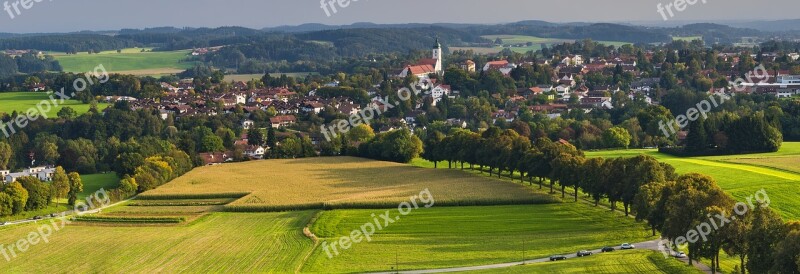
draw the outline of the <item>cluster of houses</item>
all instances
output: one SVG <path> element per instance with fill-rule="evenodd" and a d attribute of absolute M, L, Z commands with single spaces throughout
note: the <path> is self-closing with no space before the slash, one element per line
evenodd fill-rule
<path fill-rule="evenodd" d="M 52 180 L 53 175 L 55 171 L 55 167 L 47 167 L 41 166 L 39 167 L 34 167 L 26 169 L 20 172 L 12 172 L 8 170 L 0 170 L 0 178 L 2 178 L 2 182 L 6 184 L 16 182 L 19 178 L 24 177 L 32 176 L 38 178 L 39 180 L 47 182 Z"/>
<path fill-rule="evenodd" d="M 611 95 L 622 90 L 615 86 L 597 86 L 590 88 L 584 85 L 578 85 L 577 76 L 584 76 L 590 73 L 604 73 L 609 77 L 615 67 L 632 74 L 637 78 L 631 83 L 629 90 L 624 90 L 630 99 L 638 98 L 649 104 L 657 103 L 650 97 L 652 92 L 660 84 L 661 78 L 643 78 L 637 67 L 637 57 L 630 55 L 620 55 L 609 58 L 592 58 L 586 59 L 580 55 L 569 55 L 559 59 L 536 61 L 540 65 L 552 65 L 556 75 L 551 79 L 554 85 L 549 84 L 526 88 L 519 88 L 514 95 L 509 98 L 510 107 L 492 114 L 495 121 L 502 119 L 510 122 L 516 118 L 519 109 L 515 107 L 515 103 L 528 100 L 536 96 L 545 96 L 552 103 L 527 107 L 532 111 L 544 113 L 551 118 L 559 117 L 561 113 L 568 111 L 572 108 L 579 108 L 588 112 L 593 109 L 602 108 L 610 109 L 614 106 Z M 780 98 L 785 98 L 800 95 L 800 75 L 793 75 L 787 70 L 766 71 L 766 76 L 751 75 L 748 79 L 757 79 L 753 81 L 746 81 L 744 89 L 729 90 L 725 87 L 712 88 L 709 92 L 744 93 L 770 94 Z M 514 64 L 506 60 L 488 61 L 481 70 L 486 71 L 496 70 L 508 77 L 513 69 L 523 64 Z M 733 64 L 738 64 L 739 53 L 721 53 L 718 55 Z M 774 53 L 762 53 L 761 58 L 767 62 L 776 60 L 779 56 Z M 475 63 L 469 60 L 459 66 L 465 70 L 474 71 Z M 735 67 L 732 67 L 730 72 L 726 72 L 731 86 L 735 81 Z M 800 54 L 793 53 L 788 56 L 794 60 L 800 59 Z M 709 76 L 713 71 L 711 69 L 699 72 Z M 654 52 L 648 52 L 645 56 L 652 57 Z M 498 100 L 502 95 L 495 94 Z M 558 64 L 551 64 L 552 60 Z"/>

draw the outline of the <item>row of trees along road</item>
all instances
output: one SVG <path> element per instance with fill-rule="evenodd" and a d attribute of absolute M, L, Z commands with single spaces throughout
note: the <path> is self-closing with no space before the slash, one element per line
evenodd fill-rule
<path fill-rule="evenodd" d="M 555 185 L 561 186 L 562 198 L 566 197 L 566 187 L 574 188 L 573 197 L 577 202 L 579 189 L 588 196 L 597 207 L 602 199 L 610 201 L 612 211 L 616 210 L 618 202 L 623 204 L 625 215 L 635 214 L 638 221 L 646 221 L 655 236 L 658 231 L 664 238 L 673 239 L 686 236 L 689 231 L 696 230 L 699 223 L 709 222 L 709 218 L 724 213 L 730 216 L 736 201 L 723 191 L 711 177 L 696 173 L 681 175 L 676 174 L 674 167 L 647 155 L 641 155 L 629 158 L 585 158 L 583 152 L 566 142 L 554 142 L 543 137 L 533 142 L 513 130 L 503 130 L 493 127 L 479 134 L 465 129 L 453 129 L 446 134 L 439 131 L 430 131 L 425 133 L 423 158 L 433 162 L 436 168 L 439 161 L 447 161 L 450 169 L 456 162 L 463 170 L 466 163 L 471 169 L 477 165 L 480 172 L 488 171 L 490 176 L 506 174 L 511 177 L 518 173 L 521 181 L 527 179 L 532 186 L 536 180 L 541 190 L 546 179 L 553 194 Z M 719 271 L 719 256 L 721 250 L 740 258 L 743 274 L 746 269 L 753 273 L 799 273 L 800 263 L 795 256 L 800 253 L 800 222 L 784 223 L 780 216 L 767 207 L 756 205 L 746 215 L 724 225 L 707 236 L 708 240 L 688 244 L 690 264 L 700 258 L 710 259 L 713 272 Z"/>

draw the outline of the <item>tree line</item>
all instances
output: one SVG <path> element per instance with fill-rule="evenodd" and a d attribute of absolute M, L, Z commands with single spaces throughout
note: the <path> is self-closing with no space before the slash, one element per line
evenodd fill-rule
<path fill-rule="evenodd" d="M 548 181 L 551 194 L 556 185 L 560 186 L 562 198 L 566 196 L 566 188 L 572 188 L 575 201 L 579 200 L 579 191 L 585 194 L 597 207 L 603 199 L 608 201 L 613 212 L 619 202 L 623 205 L 625 215 L 635 214 L 637 220 L 647 222 L 655 236 L 658 231 L 664 238 L 674 240 L 684 238 L 701 223 L 709 222 L 711 216 L 733 211 L 736 202 L 718 186 L 713 178 L 700 174 L 676 174 L 675 168 L 650 156 L 643 155 L 627 158 L 585 158 L 584 153 L 565 141 L 554 142 L 546 138 L 539 138 L 532 142 L 515 131 L 493 127 L 481 133 L 460 129 L 453 129 L 446 134 L 439 131 L 425 132 L 423 158 L 434 163 L 434 167 L 438 167 L 438 162 L 447 160 L 448 168 L 453 168 L 453 164 L 468 165 L 490 175 L 517 177 L 522 181 L 527 179 L 530 184 L 538 183 L 540 189 L 544 187 L 544 182 Z M 716 229 L 708 235 L 705 241 L 686 242 L 689 253 L 690 263 L 700 258 L 709 258 L 714 272 L 719 270 L 720 251 L 740 257 L 742 269 L 755 273 L 798 273 L 800 265 L 795 258 L 800 249 L 800 224 L 794 222 L 784 223 L 781 217 L 763 204 L 751 204 L 749 213 L 728 224 L 715 224 Z"/>

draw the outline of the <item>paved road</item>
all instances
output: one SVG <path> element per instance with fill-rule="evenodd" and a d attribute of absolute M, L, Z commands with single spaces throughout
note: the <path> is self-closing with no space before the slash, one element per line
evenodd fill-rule
<path fill-rule="evenodd" d="M 495 269 L 511 267 L 526 264 L 533 264 L 547 262 L 549 261 L 549 257 L 516 262 L 476 266 L 450 268 L 419 270 L 392 272 L 378 272 L 372 274 L 391 274 L 395 273 L 410 274 L 440 273 L 457 272 L 474 271 L 478 270 Z M 633 244 L 638 249 L 643 249 L 659 251 L 660 252 L 658 245 L 659 241 L 657 239 L 652 241 L 644 242 Z M 711 273 L 710 269 L 706 265 L 695 262 L 695 267 L 706 273 Z M 570 254 L 564 254 L 568 259 L 577 257 L 576 253 L 572 253 Z M 600 248 L 595 250 L 588 250 L 594 253 L 601 253 Z M 688 264 L 688 258 L 682 258 L 681 261 Z M 616 249 L 620 249 L 617 246 Z"/>
<path fill-rule="evenodd" d="M 57 217 L 50 217 L 50 215 L 44 216 L 42 215 L 43 219 L 37 220 L 32 220 L 30 219 L 15 221 L 8 222 L 4 225 L 1 226 L 3 227 L 26 224 L 29 223 L 36 223 L 40 221 L 43 221 L 51 219 L 60 219 L 68 217 L 79 214 L 74 210 L 70 210 L 65 212 L 57 213 Z M 95 209 L 90 210 L 80 213 L 80 215 L 87 214 L 92 214 L 101 212 L 103 209 L 115 206 L 125 202 L 128 202 L 136 197 L 133 197 L 126 200 L 121 201 L 110 205 Z"/>

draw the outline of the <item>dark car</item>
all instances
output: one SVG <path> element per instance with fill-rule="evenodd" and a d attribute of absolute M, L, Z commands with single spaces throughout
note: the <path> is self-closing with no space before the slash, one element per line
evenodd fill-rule
<path fill-rule="evenodd" d="M 40 220 L 44 218 L 41 216 L 35 216 L 31 219 L 34 220 Z"/>
<path fill-rule="evenodd" d="M 612 252 L 616 250 L 612 247 L 603 247 L 601 250 L 601 252 Z"/>
<path fill-rule="evenodd" d="M 577 257 L 589 256 L 593 254 L 592 252 L 584 250 L 577 252 Z"/>
<path fill-rule="evenodd" d="M 565 260 L 567 259 L 566 256 L 562 255 L 554 255 L 549 258 L 551 262 L 552 261 Z"/>

